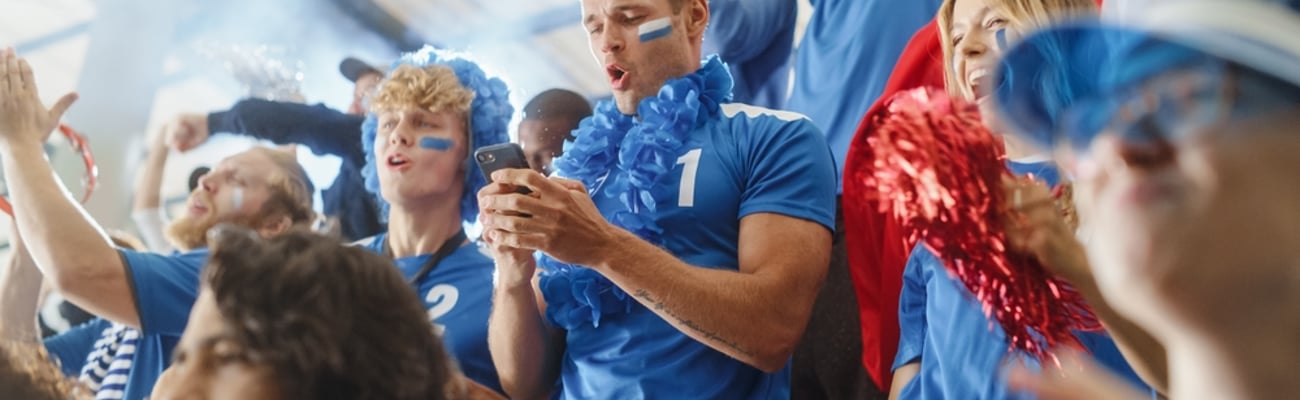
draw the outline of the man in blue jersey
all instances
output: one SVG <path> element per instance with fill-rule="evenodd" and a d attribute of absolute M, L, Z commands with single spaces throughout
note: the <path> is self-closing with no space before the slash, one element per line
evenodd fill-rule
<path fill-rule="evenodd" d="M 498 78 L 487 76 L 477 64 L 463 56 L 427 48 L 404 56 L 381 84 L 369 103 L 369 113 L 362 127 L 362 141 L 367 161 L 362 171 L 368 191 L 377 197 L 387 213 L 387 231 L 360 243 L 368 249 L 392 257 L 405 278 L 415 287 L 450 354 L 455 357 L 466 377 L 499 393 L 502 389 L 488 351 L 487 333 L 494 271 L 492 260 L 466 237 L 461 223 L 474 221 L 478 214 L 477 190 L 488 182 L 470 156 L 475 148 L 508 142 L 508 124 L 513 113 L 506 84 Z"/>
<path fill-rule="evenodd" d="M 706 0 L 583 0 L 582 11 L 592 51 L 607 74 L 615 101 L 600 103 L 593 118 L 585 120 L 549 178 L 528 169 L 501 170 L 479 194 L 485 240 L 494 251 L 498 273 L 489 341 L 506 393 L 517 398 L 543 398 L 558 388 L 560 398 L 684 398 L 781 399 L 789 398 L 788 360 L 803 331 L 828 263 L 834 211 L 834 167 L 822 134 L 803 116 L 730 103 L 731 76 L 715 56 L 701 63 L 701 41 L 710 16 Z"/>
<path fill-rule="evenodd" d="M 171 358 L 170 354 L 188 319 L 189 311 L 197 296 L 200 270 L 208 252 L 200 247 L 205 243 L 207 229 L 218 223 L 226 222 L 248 227 L 267 237 L 313 221 L 311 202 L 313 188 L 305 172 L 290 155 L 267 149 L 253 149 L 224 159 L 200 181 L 200 186 L 190 195 L 188 212 L 169 227 L 168 232 L 175 245 L 185 253 L 169 256 L 114 249 L 102 230 L 61 186 L 42 150 L 43 139 L 75 99 L 72 93 L 63 97 L 49 110 L 40 102 L 30 66 L 10 49 L 0 57 L 0 148 L 17 226 L 36 265 L 71 302 L 98 316 L 139 329 L 140 333 L 129 369 L 111 382 L 124 398 L 143 398 Z M 60 346 L 47 342 L 48 350 L 65 365 L 85 363 L 90 346 Z"/>

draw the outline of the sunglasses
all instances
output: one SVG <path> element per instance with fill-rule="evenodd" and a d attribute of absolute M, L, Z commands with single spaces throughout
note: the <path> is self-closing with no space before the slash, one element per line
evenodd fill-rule
<path fill-rule="evenodd" d="M 1144 142 L 1155 141 L 1178 142 L 1201 135 L 1226 134 L 1231 126 L 1239 122 L 1293 109 L 1300 101 L 1300 88 L 1234 64 L 1215 63 L 1176 70 L 1149 80 L 1141 85 L 1102 97 L 1078 101 L 1062 112 L 1057 127 L 1056 138 L 1065 139 L 1058 142 L 1074 155 L 1085 155 L 1093 139 L 1102 134 L 1116 135 L 1124 141 Z"/>

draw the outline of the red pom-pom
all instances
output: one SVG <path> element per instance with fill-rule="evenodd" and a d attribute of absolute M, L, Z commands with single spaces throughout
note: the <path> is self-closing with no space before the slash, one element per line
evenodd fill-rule
<path fill-rule="evenodd" d="M 874 166 L 850 172 L 850 179 L 860 179 L 886 212 L 892 211 L 902 221 L 912 239 L 920 240 L 942 260 L 949 271 L 975 295 L 987 316 L 1001 325 L 1010 342 L 1011 349 L 1023 351 L 1041 359 L 1049 356 L 1048 350 L 1062 344 L 1079 345 L 1073 330 L 1096 331 L 1102 328 L 1080 293 L 1048 271 L 1031 256 L 1008 248 L 1002 222 L 1004 196 L 1001 178 L 1011 175 L 1005 161 L 1002 142 L 984 126 L 975 107 L 951 98 L 940 90 L 923 88 L 900 93 L 891 99 L 883 111 L 870 117 L 876 133 L 868 142 Z"/>

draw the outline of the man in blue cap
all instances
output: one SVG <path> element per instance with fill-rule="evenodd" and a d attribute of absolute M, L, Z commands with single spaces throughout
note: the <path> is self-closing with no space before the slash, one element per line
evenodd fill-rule
<path fill-rule="evenodd" d="M 1086 245 L 1098 286 L 1115 309 L 1149 331 L 1168 349 L 1170 398 L 1289 398 L 1300 392 L 1294 366 L 1300 355 L 1300 257 L 1295 250 L 1300 242 L 1300 185 L 1293 173 L 1300 168 L 1300 136 L 1296 134 L 1300 88 L 1300 0 L 1188 1 L 1158 3 L 1125 15 L 1125 19 L 1056 27 L 1027 38 L 1005 55 L 996 101 L 1014 131 L 1056 152 L 1056 157 L 1077 182 L 1075 194 L 1082 219 L 1093 231 Z M 1042 393 L 1070 393 L 1061 389 L 1079 382 L 1055 376 L 1025 383 Z M 1075 390 L 1070 398 L 1090 395 Z"/>

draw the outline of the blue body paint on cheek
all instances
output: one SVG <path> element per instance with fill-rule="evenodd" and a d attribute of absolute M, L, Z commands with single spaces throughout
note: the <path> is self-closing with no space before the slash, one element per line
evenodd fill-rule
<path fill-rule="evenodd" d="M 453 141 L 449 139 L 433 137 L 422 137 L 419 141 L 419 146 L 422 148 L 439 151 L 447 151 L 452 147 Z"/>
<path fill-rule="evenodd" d="M 672 32 L 671 20 L 667 17 L 656 19 L 642 24 L 638 28 L 639 38 L 641 42 L 646 42 L 668 36 Z"/>
<path fill-rule="evenodd" d="M 1000 54 L 1008 49 L 1008 31 L 1010 30 L 1004 28 L 999 30 L 995 34 L 995 38 L 999 54 Z M 1001 74 L 1001 80 L 995 82 L 995 87 L 992 92 L 1002 91 L 1003 87 L 1011 83 L 1011 74 Z M 998 79 L 995 75 L 994 79 Z"/>

